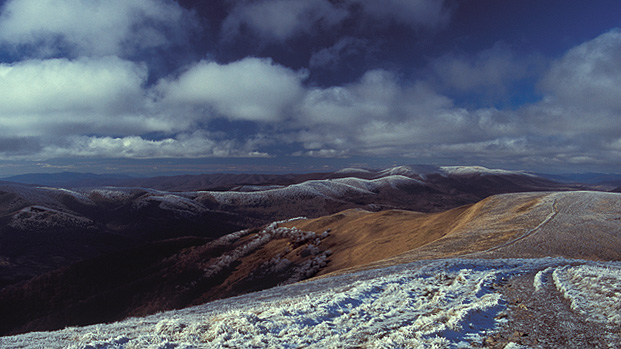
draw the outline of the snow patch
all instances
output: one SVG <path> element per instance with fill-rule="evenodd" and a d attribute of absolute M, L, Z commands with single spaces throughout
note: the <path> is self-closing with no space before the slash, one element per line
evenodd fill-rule
<path fill-rule="evenodd" d="M 313 247 L 320 244 L 327 235 L 319 235 L 312 231 L 303 231 L 297 228 L 278 227 L 278 224 L 289 222 L 304 218 L 299 217 L 271 223 L 255 234 L 250 241 L 214 259 L 207 268 L 203 270 L 205 278 L 210 278 L 215 276 L 241 258 L 258 249 L 274 239 L 287 238 L 291 240 L 294 248 L 301 246 L 308 243 L 307 248 L 311 249 L 307 255 L 314 255 L 314 257 L 303 264 L 295 268 L 292 276 L 284 283 L 293 283 L 315 275 L 321 267 L 325 267 L 327 258 L 332 252 L 326 251 L 313 250 Z M 244 236 L 248 234 L 248 230 L 242 230 L 220 238 L 212 243 L 214 246 L 219 245 L 225 245 L 236 240 L 240 237 Z M 288 260 L 277 257 L 269 262 L 264 266 L 273 269 L 284 269 L 285 265 L 288 265 Z"/>

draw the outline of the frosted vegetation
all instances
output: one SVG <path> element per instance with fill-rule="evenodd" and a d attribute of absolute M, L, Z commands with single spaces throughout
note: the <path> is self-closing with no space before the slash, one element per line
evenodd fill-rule
<path fill-rule="evenodd" d="M 564 296 L 570 303 L 572 309 L 580 313 L 588 319 L 605 324 L 613 328 L 621 329 L 621 269 L 617 267 L 612 267 L 592 265 L 581 265 L 579 266 L 567 266 L 555 269 L 552 273 L 554 283 Z"/>
<path fill-rule="evenodd" d="M 327 231 L 320 234 L 312 231 L 304 231 L 297 228 L 278 227 L 278 224 L 303 219 L 300 217 L 271 223 L 251 236 L 246 243 L 216 258 L 210 264 L 204 271 L 204 278 L 212 278 L 216 276 L 223 270 L 230 267 L 234 263 L 239 261 L 243 257 L 260 248 L 271 241 L 276 239 L 287 238 L 291 243 L 290 247 L 294 249 L 305 245 L 300 255 L 309 257 L 302 264 L 297 266 L 289 273 L 289 277 L 284 284 L 300 281 L 313 276 L 323 267 L 327 265 L 327 259 L 331 254 L 330 250 L 320 250 L 318 246 L 328 235 Z M 264 263 L 257 269 L 269 274 L 275 273 L 280 274 L 293 263 L 279 254 Z M 242 230 L 222 237 L 211 243 L 211 247 L 227 246 L 236 240 L 249 234 L 249 230 Z"/>
<path fill-rule="evenodd" d="M 368 346 L 376 348 L 391 347 L 465 348 L 478 344 L 506 322 L 507 307 L 498 286 L 514 276 L 524 274 L 536 275 L 533 282 L 552 285 L 570 301 L 578 316 L 586 317 L 590 321 L 605 321 L 618 329 L 620 308 L 621 263 L 612 262 L 604 263 L 547 258 L 541 259 L 470 260 L 456 259 L 424 261 L 326 278 L 274 288 L 260 292 L 213 302 L 187 309 L 162 313 L 143 318 L 131 318 L 118 323 L 69 328 L 57 332 L 31 333 L 18 336 L 0 338 L 0 347 L 136 348 L 197 348 L 230 347 L 289 348 L 305 346 L 319 348 Z M 620 336 L 611 330 L 609 337 Z M 546 296 L 538 292 L 533 297 Z"/>

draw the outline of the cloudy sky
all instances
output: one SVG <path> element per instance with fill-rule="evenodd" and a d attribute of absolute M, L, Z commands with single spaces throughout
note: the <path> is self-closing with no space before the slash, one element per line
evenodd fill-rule
<path fill-rule="evenodd" d="M 28 172 L 122 172 L 147 175 L 230 171 L 241 172 L 283 172 L 316 171 L 351 166 L 381 167 L 396 164 L 482 165 L 487 167 L 553 172 L 621 171 L 621 3 L 617 0 L 574 1 L 554 0 L 209 0 L 0 0 L 0 176 Z"/>

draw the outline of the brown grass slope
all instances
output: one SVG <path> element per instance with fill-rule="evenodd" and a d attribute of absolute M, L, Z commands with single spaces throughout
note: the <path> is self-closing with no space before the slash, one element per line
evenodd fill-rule
<path fill-rule="evenodd" d="M 333 251 L 328 264 L 318 275 L 338 271 L 343 272 L 362 267 L 369 268 L 405 263 L 416 260 L 454 257 L 477 258 L 520 258 L 561 257 L 600 260 L 621 260 L 621 194 L 594 192 L 550 192 L 544 193 L 521 193 L 492 196 L 475 204 L 461 207 L 441 213 L 427 214 L 403 211 L 386 211 L 374 213 L 354 210 L 316 219 L 287 223 L 302 229 L 319 231 L 330 229 L 332 234 L 322 242 L 322 247 Z"/>
<path fill-rule="evenodd" d="M 321 218 L 287 223 L 286 226 L 294 226 L 300 229 L 318 232 L 329 230 L 331 234 L 321 244 L 322 249 L 329 249 L 332 253 L 329 264 L 320 271 L 320 275 L 343 269 L 364 265 L 398 255 L 433 242 L 443 237 L 456 227 L 472 211 L 473 205 L 468 205 L 441 213 L 429 214 L 399 210 L 392 210 L 377 212 L 371 212 L 359 209 L 348 210 L 343 212 Z"/>

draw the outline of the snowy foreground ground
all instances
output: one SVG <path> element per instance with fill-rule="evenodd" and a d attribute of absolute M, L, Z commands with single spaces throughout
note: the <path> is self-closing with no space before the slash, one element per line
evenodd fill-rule
<path fill-rule="evenodd" d="M 0 337 L 0 348 L 36 347 L 41 348 L 165 348 L 258 347 L 281 348 L 312 347 L 316 348 L 355 347 L 392 348 L 396 347 L 453 348 L 480 346 L 488 336 L 507 323 L 509 307 L 499 290 L 515 276 L 532 274 L 532 297 L 545 297 L 550 288 L 561 294 L 575 315 L 604 328 L 608 343 L 619 343 L 621 330 L 621 263 L 546 258 L 539 259 L 472 260 L 452 259 L 419 262 L 331 277 L 285 286 L 176 311 L 166 312 L 143 318 L 132 318 L 118 323 L 69 328 L 60 331 L 31 333 L 10 337 Z M 504 348 L 522 348 L 518 344 L 510 343 Z"/>

